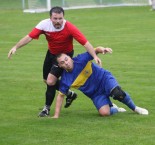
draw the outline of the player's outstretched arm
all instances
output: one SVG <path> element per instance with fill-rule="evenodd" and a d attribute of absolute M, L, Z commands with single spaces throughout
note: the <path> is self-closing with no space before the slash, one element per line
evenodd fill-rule
<path fill-rule="evenodd" d="M 101 46 L 99 46 L 95 48 L 95 50 L 96 54 L 100 53 L 104 54 L 108 53 L 112 53 L 112 49 L 110 48 L 105 48 Z"/>
<path fill-rule="evenodd" d="M 59 118 L 62 105 L 63 101 L 65 95 L 64 95 L 60 93 L 59 93 L 56 100 L 55 112 L 53 117 L 51 118 Z"/>
<path fill-rule="evenodd" d="M 11 48 L 8 54 L 8 58 L 10 59 L 13 53 L 14 55 L 18 48 L 19 48 L 27 44 L 32 41 L 32 38 L 27 35 L 21 39 L 13 48 L 12 46 L 12 50 Z"/>
<path fill-rule="evenodd" d="M 96 54 L 92 45 L 87 41 L 85 45 L 84 46 L 89 53 L 90 55 L 91 53 L 91 55 L 94 59 L 96 63 L 100 66 L 102 66 L 102 63 L 100 59 Z"/>

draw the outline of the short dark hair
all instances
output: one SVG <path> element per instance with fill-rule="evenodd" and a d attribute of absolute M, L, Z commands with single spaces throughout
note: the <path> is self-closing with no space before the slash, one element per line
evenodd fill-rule
<path fill-rule="evenodd" d="M 55 58 L 55 59 L 58 64 L 58 57 L 59 59 L 62 55 L 63 54 L 65 53 L 59 53 L 61 54 L 57 54 Z"/>
<path fill-rule="evenodd" d="M 54 7 L 52 7 L 49 13 L 51 17 L 52 15 L 52 13 L 59 13 L 57 14 L 63 13 L 64 16 L 64 11 L 62 7 L 56 6 Z"/>

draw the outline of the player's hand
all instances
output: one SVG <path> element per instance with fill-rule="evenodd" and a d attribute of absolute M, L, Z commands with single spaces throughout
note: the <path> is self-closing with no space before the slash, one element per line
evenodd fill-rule
<path fill-rule="evenodd" d="M 101 53 L 105 54 L 108 53 L 112 53 L 112 49 L 110 48 L 103 48 L 103 52 Z"/>
<path fill-rule="evenodd" d="M 50 118 L 58 119 L 59 117 L 55 115 Z"/>
<path fill-rule="evenodd" d="M 13 47 L 9 52 L 8 55 L 9 60 L 11 58 L 12 54 L 15 54 L 16 50 L 17 49 Z"/>
<path fill-rule="evenodd" d="M 99 57 L 96 56 L 94 59 L 97 64 L 101 67 L 102 67 L 102 62 Z"/>
<path fill-rule="evenodd" d="M 112 49 L 107 47 L 107 48 L 101 46 L 97 46 L 99 47 L 96 47 L 96 53 L 100 53 L 104 54 L 108 53 L 112 53 Z"/>

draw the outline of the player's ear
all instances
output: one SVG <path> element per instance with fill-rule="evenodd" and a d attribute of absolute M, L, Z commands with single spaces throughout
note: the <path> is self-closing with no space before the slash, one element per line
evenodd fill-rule
<path fill-rule="evenodd" d="M 61 67 L 61 66 L 57 60 L 58 64 L 58 66 Z"/>
<path fill-rule="evenodd" d="M 58 62 L 58 66 L 61 68 L 63 68 L 61 63 Z"/>

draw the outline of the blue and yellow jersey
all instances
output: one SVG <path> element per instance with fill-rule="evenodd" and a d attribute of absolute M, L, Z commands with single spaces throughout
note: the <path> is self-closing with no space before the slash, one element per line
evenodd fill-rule
<path fill-rule="evenodd" d="M 64 70 L 62 75 L 61 78 L 59 91 L 64 94 L 68 94 L 67 93 L 70 88 L 75 88 L 81 91 L 86 95 L 91 98 L 101 87 L 103 88 L 102 82 L 104 81 L 106 77 L 104 77 L 105 72 L 108 72 L 91 61 L 94 58 L 87 52 L 82 54 L 81 54 L 76 57 L 73 58 L 74 67 L 73 68 L 72 72 L 68 72 L 65 70 Z"/>

